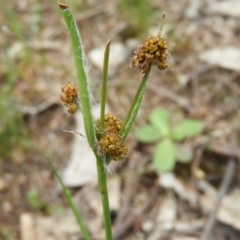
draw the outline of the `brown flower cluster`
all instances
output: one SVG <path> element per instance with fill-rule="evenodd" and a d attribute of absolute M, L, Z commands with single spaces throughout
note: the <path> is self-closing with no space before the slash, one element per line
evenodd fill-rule
<path fill-rule="evenodd" d="M 74 114 L 79 108 L 79 101 L 78 94 L 78 90 L 76 85 L 72 83 L 67 83 L 63 88 L 62 86 L 61 93 L 61 98 L 60 98 L 63 103 L 67 108 L 67 109 L 70 114 Z"/>
<path fill-rule="evenodd" d="M 130 66 L 139 69 L 143 74 L 147 74 L 149 71 L 152 65 L 157 65 L 157 66 L 160 70 L 164 70 L 168 68 L 169 66 L 166 61 L 169 56 L 168 47 L 168 45 L 165 39 L 164 39 L 159 36 L 151 36 L 146 39 L 145 43 L 142 44 L 138 46 L 137 50 L 135 50 L 132 58 Z"/>
<path fill-rule="evenodd" d="M 117 117 L 110 113 L 109 113 L 105 115 L 104 121 L 105 125 L 105 129 L 103 135 L 99 140 L 99 149 L 100 153 L 105 155 L 113 160 L 120 161 L 124 159 L 126 157 L 128 150 L 125 144 L 122 140 L 119 134 L 122 124 L 121 120 L 117 118 Z M 96 122 L 96 127 L 99 131 L 99 118 Z"/>
<path fill-rule="evenodd" d="M 122 126 L 122 124 L 121 120 L 116 117 L 116 116 L 111 113 L 106 113 L 108 114 L 105 114 L 104 120 L 105 132 L 111 132 L 116 133 L 118 134 Z M 96 128 L 100 130 L 99 128 L 100 126 L 99 127 L 100 123 L 100 121 L 101 120 L 97 119 L 96 124 Z"/>

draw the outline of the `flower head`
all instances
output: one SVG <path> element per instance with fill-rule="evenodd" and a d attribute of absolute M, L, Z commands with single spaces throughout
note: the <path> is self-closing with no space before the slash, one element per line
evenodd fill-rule
<path fill-rule="evenodd" d="M 112 158 L 113 160 L 120 161 L 124 159 L 126 157 L 128 149 L 127 148 L 125 145 L 125 143 L 121 141 L 121 137 L 116 133 L 112 132 L 106 132 L 103 136 L 99 141 L 100 153 L 108 156 Z"/>
<path fill-rule="evenodd" d="M 69 113 L 72 114 L 73 114 L 79 109 L 79 105 L 78 90 L 76 85 L 72 83 L 67 83 L 63 88 L 62 86 L 61 92 L 61 96 L 60 98 L 63 103 L 67 108 Z"/>
<path fill-rule="evenodd" d="M 158 70 L 164 70 L 168 68 L 169 66 L 166 61 L 169 56 L 168 47 L 166 40 L 158 35 L 156 36 L 152 36 L 148 37 L 144 43 L 138 46 L 138 47 L 134 52 L 131 62 L 130 66 L 139 69 L 143 74 L 147 74 L 149 72 L 152 65 L 158 65 L 156 66 L 160 69 Z"/>
<path fill-rule="evenodd" d="M 105 115 L 104 122 L 104 131 L 103 135 L 99 134 L 97 134 L 99 146 L 99 152 L 104 155 L 105 155 L 113 160 L 120 161 L 124 159 L 127 155 L 128 150 L 126 146 L 124 141 L 122 141 L 121 137 L 119 134 L 119 132 L 122 126 L 122 124 L 121 120 L 111 113 L 109 113 Z M 99 130 L 100 125 L 99 120 L 98 118 L 95 123 L 97 133 L 100 133 L 100 128 Z"/>
<path fill-rule="evenodd" d="M 104 120 L 105 132 L 113 132 L 118 134 L 122 126 L 122 124 L 121 120 L 111 113 L 106 113 L 108 114 L 105 114 Z M 98 118 L 96 121 L 96 128 L 99 129 L 99 124 L 100 126 L 99 120 Z"/>

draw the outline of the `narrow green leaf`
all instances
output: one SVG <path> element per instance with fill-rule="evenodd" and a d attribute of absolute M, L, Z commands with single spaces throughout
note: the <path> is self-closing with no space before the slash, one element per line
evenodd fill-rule
<path fill-rule="evenodd" d="M 150 116 L 150 121 L 159 131 L 162 136 L 168 136 L 170 132 L 169 121 L 169 117 L 168 112 L 164 109 L 160 108 L 152 112 Z"/>
<path fill-rule="evenodd" d="M 84 237 L 84 239 L 89 240 L 91 239 L 86 226 L 78 209 L 76 205 L 73 200 L 73 198 L 71 194 L 64 184 L 57 171 L 54 165 L 50 159 L 50 158 L 47 157 L 47 159 L 48 163 L 52 170 L 60 185 L 62 187 L 63 193 L 74 214 L 78 224 L 81 230 Z"/>
<path fill-rule="evenodd" d="M 101 98 L 101 105 L 100 120 L 100 124 L 99 128 L 102 138 L 103 133 L 105 128 L 104 123 L 105 114 L 106 100 L 107 82 L 108 72 L 109 57 L 110 51 L 110 40 L 108 40 L 107 44 L 106 44 L 104 56 L 103 63 L 103 68 L 102 81 Z"/>
<path fill-rule="evenodd" d="M 157 170 L 161 172 L 170 171 L 174 168 L 176 157 L 176 150 L 174 144 L 171 140 L 171 139 L 166 138 L 158 144 L 155 150 L 155 151 L 153 159 L 154 164 Z"/>
<path fill-rule="evenodd" d="M 150 125 L 146 125 L 144 126 L 143 126 L 137 129 L 136 133 L 136 137 L 138 141 L 145 143 L 150 143 L 154 142 L 159 139 L 160 136 L 158 131 L 155 130 L 157 129 Z"/>
<path fill-rule="evenodd" d="M 177 141 L 181 141 L 188 137 L 191 137 L 196 136 L 202 132 L 203 130 L 203 126 L 201 122 L 197 120 L 191 119 L 187 119 L 180 123 L 176 126 L 173 128 L 172 135 L 173 139 Z"/>

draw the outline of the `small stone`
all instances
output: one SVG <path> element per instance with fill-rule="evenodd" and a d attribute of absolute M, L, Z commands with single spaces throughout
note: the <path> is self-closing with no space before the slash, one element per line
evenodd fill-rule
<path fill-rule="evenodd" d="M 7 185 L 6 181 L 2 178 L 0 178 L 0 192 L 5 190 L 6 188 L 7 190 Z"/>

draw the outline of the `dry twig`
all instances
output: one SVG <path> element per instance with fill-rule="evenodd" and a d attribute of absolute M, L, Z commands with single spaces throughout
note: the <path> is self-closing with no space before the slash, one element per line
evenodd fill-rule
<path fill-rule="evenodd" d="M 230 183 L 235 169 L 235 165 L 236 165 L 233 159 L 230 159 L 228 162 L 224 176 L 220 188 L 215 205 L 212 212 L 211 213 L 208 220 L 207 221 L 204 230 L 200 239 L 201 240 L 208 240 L 211 233 L 215 225 L 217 212 L 218 212 L 219 207 L 224 196 L 227 192 L 229 188 Z"/>

